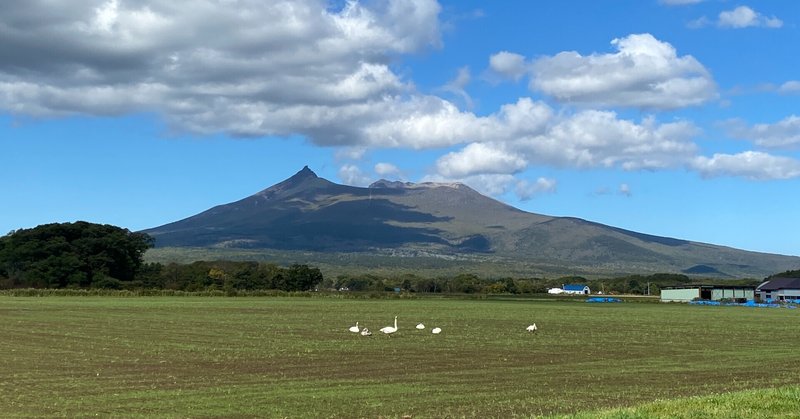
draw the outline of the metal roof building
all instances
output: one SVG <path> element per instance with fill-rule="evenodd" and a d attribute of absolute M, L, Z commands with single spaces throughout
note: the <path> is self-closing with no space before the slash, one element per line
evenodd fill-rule
<path fill-rule="evenodd" d="M 664 287 L 661 291 L 661 302 L 688 302 L 696 299 L 716 301 L 727 299 L 744 302 L 744 300 L 752 301 L 755 297 L 755 287 L 749 286 L 709 285 L 690 285 L 686 286 Z"/>
<path fill-rule="evenodd" d="M 755 288 L 760 301 L 766 302 L 783 301 L 800 302 L 800 278 L 788 278 L 778 277 L 767 280 Z"/>

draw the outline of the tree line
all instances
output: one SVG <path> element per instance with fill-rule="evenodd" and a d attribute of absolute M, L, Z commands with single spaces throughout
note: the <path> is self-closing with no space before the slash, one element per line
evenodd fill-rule
<path fill-rule="evenodd" d="M 593 279 L 577 276 L 567 276 L 551 278 L 482 278 L 473 274 L 464 274 L 431 278 L 410 274 L 391 276 L 384 276 L 372 274 L 352 275 L 340 275 L 334 278 L 325 278 L 319 285 L 318 289 L 345 291 L 394 291 L 428 293 L 497 294 L 538 294 L 545 293 L 552 288 L 560 288 L 567 284 L 589 285 L 592 293 L 658 295 L 662 287 L 706 283 L 710 280 L 691 278 L 683 274 L 663 273 L 647 275 L 631 275 L 616 277 Z M 759 282 L 750 280 L 726 281 L 726 284 L 737 285 L 753 285 Z"/>
<path fill-rule="evenodd" d="M 593 292 L 658 295 L 662 287 L 703 283 L 711 281 L 694 279 L 682 274 L 631 275 L 613 278 L 589 279 L 578 276 L 551 278 L 482 278 L 471 273 L 431 278 L 410 274 L 389 275 L 359 274 L 340 275 L 334 278 L 325 278 L 319 269 L 299 264 L 284 267 L 271 263 L 240 261 L 202 261 L 186 264 L 143 263 L 144 252 L 153 245 L 153 239 L 148 235 L 109 225 L 76 222 L 44 225 L 33 228 L 14 231 L 0 238 L 0 288 L 98 288 L 121 289 L 162 289 L 188 291 L 228 290 L 345 291 L 482 294 L 527 294 L 546 293 L 548 289 L 569 284 L 588 285 Z M 760 280 L 725 281 L 732 285 L 756 285 Z M 789 271 L 783 275 L 800 275 L 800 271 Z"/>

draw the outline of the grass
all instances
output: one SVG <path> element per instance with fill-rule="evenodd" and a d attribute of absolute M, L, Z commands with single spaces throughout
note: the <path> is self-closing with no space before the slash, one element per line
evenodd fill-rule
<path fill-rule="evenodd" d="M 632 268 L 624 264 L 603 266 L 595 264 L 580 266 L 530 260 L 526 257 L 499 256 L 491 253 L 443 254 L 427 249 L 410 250 L 404 249 L 366 252 L 320 252 L 296 250 L 221 248 L 164 247 L 148 249 L 144 261 L 152 263 L 190 263 L 196 261 L 228 260 L 233 261 L 254 261 L 289 265 L 295 263 L 306 264 L 320 269 L 325 277 L 333 278 L 340 275 L 371 274 L 382 276 L 395 276 L 405 274 L 412 274 L 425 277 L 452 276 L 467 272 L 486 278 L 524 277 L 558 277 L 566 275 L 578 275 L 588 278 L 598 278 L 629 275 Z M 675 266 L 637 266 L 635 272 L 645 274 L 680 270 Z M 752 273 L 741 273 L 742 277 L 752 276 Z M 768 273 L 757 275 L 763 278 Z"/>
<path fill-rule="evenodd" d="M 245 417 L 520 417 L 563 414 L 609 415 L 613 417 L 650 417 L 690 402 L 724 406 L 720 398 L 730 397 L 734 405 L 755 395 L 768 399 L 781 390 L 796 398 L 797 386 L 796 310 L 729 307 L 700 307 L 672 304 L 590 304 L 552 301 L 423 299 L 403 300 L 348 300 L 303 298 L 99 297 L 0 297 L 0 390 L 3 395 L 1 417 L 151 416 L 168 417 L 206 416 Z M 346 331 L 357 320 L 377 333 L 369 339 Z M 390 323 L 397 314 L 400 330 L 392 338 L 376 332 Z M 418 320 L 445 330 L 437 336 L 413 329 Z M 786 406 L 768 404 L 760 414 L 779 416 Z M 541 330 L 534 336 L 523 329 L 535 321 Z M 734 393 L 755 389 L 768 389 L 758 393 Z M 627 408 L 656 410 L 606 410 Z"/>
<path fill-rule="evenodd" d="M 776 389 L 754 390 L 735 392 L 710 396 L 675 399 L 655 402 L 635 407 L 583 413 L 561 417 L 572 419 L 608 419 L 683 418 L 718 418 L 722 419 L 743 418 L 758 418 L 771 417 L 796 418 L 800 407 L 800 386 L 790 386 Z"/>

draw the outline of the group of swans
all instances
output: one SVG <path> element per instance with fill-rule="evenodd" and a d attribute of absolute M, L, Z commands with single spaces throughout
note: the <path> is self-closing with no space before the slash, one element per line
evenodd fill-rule
<path fill-rule="evenodd" d="M 363 336 L 371 336 L 372 332 L 365 327 L 361 329 L 358 322 L 356 322 L 355 326 L 351 326 L 348 330 L 354 333 L 359 333 Z M 394 326 L 387 326 L 380 329 L 380 333 L 381 332 L 385 334 L 390 335 L 398 331 L 397 320 L 397 316 L 394 317 Z M 526 331 L 533 333 L 537 332 L 538 330 L 536 323 L 530 324 L 532 325 L 527 326 Z M 441 334 L 442 328 L 436 327 L 430 330 L 432 334 Z M 426 326 L 422 323 L 418 323 L 415 328 L 418 330 L 424 330 Z"/>
<path fill-rule="evenodd" d="M 363 336 L 371 336 L 372 332 L 365 327 L 361 330 L 357 321 L 355 326 L 351 326 L 348 330 L 354 333 L 359 333 Z M 394 326 L 387 326 L 379 329 L 379 331 L 390 336 L 398 330 L 397 320 L 397 316 L 394 317 Z M 443 329 L 436 327 L 430 330 L 432 334 L 440 334 Z M 416 330 L 424 330 L 425 328 L 424 323 L 420 323 L 416 325 Z"/>

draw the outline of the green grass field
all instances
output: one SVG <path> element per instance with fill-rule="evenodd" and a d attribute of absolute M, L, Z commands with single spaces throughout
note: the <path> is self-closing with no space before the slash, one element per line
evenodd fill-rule
<path fill-rule="evenodd" d="M 579 302 L 433 299 L 349 300 L 328 298 L 69 297 L 1 297 L 0 302 L 0 384 L 2 417 L 79 417 L 92 416 L 191 417 L 202 416 L 249 417 L 523 417 L 564 414 L 615 417 L 668 416 L 680 406 L 710 407 L 713 414 L 753 412 L 747 403 L 754 398 L 781 399 L 754 413 L 767 417 L 784 415 L 786 406 L 798 406 L 800 310 L 626 303 L 593 305 Z M 368 339 L 346 331 L 357 320 L 377 333 Z M 400 329 L 392 338 L 376 332 L 388 324 L 398 314 Z M 439 336 L 413 329 L 418 321 L 444 328 Z M 541 329 L 535 336 L 524 331 L 534 321 Z M 683 417 L 693 417 L 691 407 Z"/>

